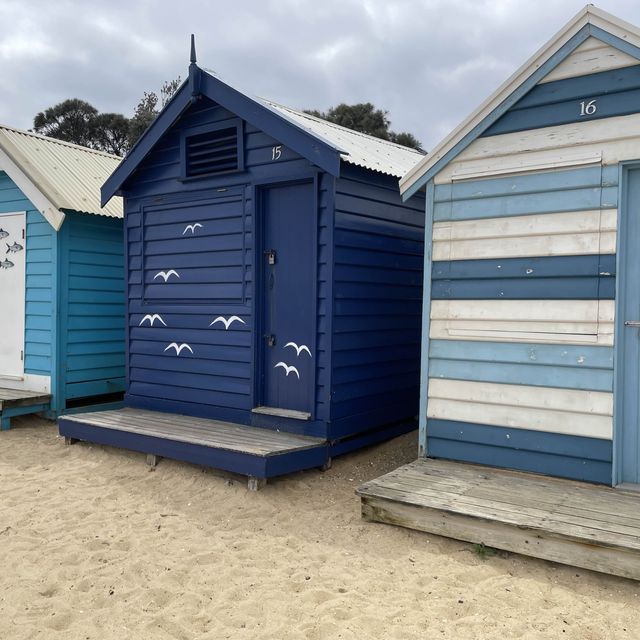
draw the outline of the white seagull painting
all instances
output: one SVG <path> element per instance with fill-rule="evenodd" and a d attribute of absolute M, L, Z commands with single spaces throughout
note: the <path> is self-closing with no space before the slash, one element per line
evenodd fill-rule
<path fill-rule="evenodd" d="M 309 355 L 311 358 L 312 356 L 310 349 L 307 346 L 303 344 L 299 346 L 294 342 L 289 342 L 284 345 L 284 348 L 291 347 L 293 347 L 296 351 L 297 356 L 301 356 L 300 355 L 301 352 L 306 351 Z"/>
<path fill-rule="evenodd" d="M 199 223 L 195 223 L 191 224 L 188 224 L 183 231 L 182 235 L 186 235 L 187 231 L 191 231 L 191 235 L 195 234 L 196 229 L 199 228 L 203 228 L 203 225 Z"/>
<path fill-rule="evenodd" d="M 287 378 L 289 374 L 293 372 L 297 375 L 298 379 L 300 379 L 300 375 L 299 372 L 296 367 L 291 365 L 291 366 L 283 362 L 279 362 L 273 367 L 276 368 L 283 368 L 286 372 L 286 374 Z"/>
<path fill-rule="evenodd" d="M 181 278 L 178 272 L 173 269 L 171 269 L 167 271 L 161 271 L 155 274 L 155 275 L 153 279 L 155 280 L 160 277 L 164 279 L 165 284 L 169 279 L 172 276 L 176 276 L 177 278 Z"/>
<path fill-rule="evenodd" d="M 186 343 L 181 343 L 179 346 L 175 341 L 167 346 L 164 350 L 165 352 L 173 348 L 178 356 L 179 356 L 184 349 L 188 350 L 192 355 L 194 352 L 190 345 Z"/>
<path fill-rule="evenodd" d="M 209 326 L 211 326 L 219 322 L 223 324 L 226 330 L 228 330 L 231 324 L 237 321 L 243 324 L 246 324 L 244 320 L 239 317 L 235 315 L 233 315 L 228 318 L 224 318 L 223 316 L 218 316 L 211 322 Z"/>
<path fill-rule="evenodd" d="M 146 314 L 142 319 L 139 324 L 141 327 L 147 320 L 150 326 L 154 326 L 154 323 L 156 320 L 166 327 L 167 325 L 160 314 L 154 313 L 156 314 Z"/>

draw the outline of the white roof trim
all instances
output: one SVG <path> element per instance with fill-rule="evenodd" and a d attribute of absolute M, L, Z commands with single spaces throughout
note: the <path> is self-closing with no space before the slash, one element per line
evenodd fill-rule
<path fill-rule="evenodd" d="M 491 113 L 537 70 L 540 66 L 563 46 L 587 24 L 592 24 L 640 48 L 640 29 L 592 5 L 587 5 L 544 45 L 532 56 L 466 119 L 444 139 L 423 159 L 400 179 L 400 190 L 403 195 L 430 169 Z"/>
<path fill-rule="evenodd" d="M 57 232 L 59 230 L 65 218 L 65 214 L 56 207 L 42 192 L 26 174 L 6 152 L 0 146 L 0 170 L 5 172 L 22 192 L 25 196 L 38 210 Z"/>

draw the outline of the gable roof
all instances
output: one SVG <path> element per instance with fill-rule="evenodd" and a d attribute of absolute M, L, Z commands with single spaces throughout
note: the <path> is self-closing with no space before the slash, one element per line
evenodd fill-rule
<path fill-rule="evenodd" d="M 559 64 L 586 39 L 593 36 L 640 60 L 640 29 L 592 5 L 587 5 L 577 14 L 454 130 L 432 150 L 430 154 L 415 165 L 400 181 L 400 191 L 405 200 L 419 190 L 444 166 L 462 151 L 478 137 L 548 73 Z"/>
<path fill-rule="evenodd" d="M 111 197 L 119 193 L 123 185 L 166 131 L 171 127 L 198 96 L 202 95 L 221 105 L 242 119 L 249 122 L 325 171 L 335 176 L 339 175 L 341 161 L 374 170 L 395 177 L 400 177 L 424 155 L 414 150 L 333 124 L 265 99 L 249 96 L 192 63 L 190 67 L 189 78 L 178 90 L 102 187 L 102 204 L 108 202 Z"/>
<path fill-rule="evenodd" d="M 260 99 L 264 104 L 280 113 L 291 120 L 298 126 L 327 141 L 337 149 L 341 150 L 340 156 L 346 163 L 377 171 L 395 177 L 401 177 L 419 160 L 423 158 L 425 154 L 398 144 L 355 131 L 320 118 L 276 103 L 265 99 Z"/>
<path fill-rule="evenodd" d="M 55 229 L 59 229 L 64 219 L 65 210 L 118 218 L 123 216 L 121 199 L 114 200 L 105 207 L 100 206 L 99 187 L 121 161 L 119 157 L 66 142 L 25 131 L 0 125 L 0 170 L 5 172 Z"/>

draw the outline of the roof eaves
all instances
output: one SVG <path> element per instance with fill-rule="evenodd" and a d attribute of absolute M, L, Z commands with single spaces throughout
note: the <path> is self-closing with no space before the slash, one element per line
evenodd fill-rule
<path fill-rule="evenodd" d="M 463 150 L 525 93 L 591 34 L 591 26 L 602 30 L 620 39 L 631 48 L 636 49 L 636 58 L 640 53 L 640 30 L 608 13 L 588 4 L 529 59 L 455 129 L 431 151 L 429 155 L 419 162 L 400 179 L 400 190 L 404 201 L 410 197 L 423 186 L 440 168 Z"/>
<path fill-rule="evenodd" d="M 118 195 L 122 186 L 162 136 L 174 123 L 191 103 L 191 96 L 189 92 L 189 85 L 186 80 L 168 102 L 158 116 L 143 133 L 128 153 L 101 187 L 101 206 L 104 207 L 113 196 Z"/>
<path fill-rule="evenodd" d="M 44 176 L 30 163 L 26 162 L 24 157 L 6 138 L 0 130 L 0 169 L 5 172 L 33 205 L 51 225 L 57 232 L 65 219 L 65 215 L 61 210 L 62 208 L 54 193 L 51 193 L 51 186 Z"/>

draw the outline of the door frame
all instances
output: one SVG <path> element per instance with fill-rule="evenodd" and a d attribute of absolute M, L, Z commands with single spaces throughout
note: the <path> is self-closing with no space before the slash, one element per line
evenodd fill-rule
<path fill-rule="evenodd" d="M 24 256 L 24 269 L 22 287 L 22 302 L 21 306 L 22 320 L 22 330 L 21 335 L 22 337 L 20 346 L 22 355 L 21 364 L 21 371 L 18 375 L 0 373 L 0 382 L 5 381 L 21 382 L 25 383 L 26 335 L 26 292 L 27 248 L 26 244 L 27 226 L 27 212 L 24 210 L 19 211 L 3 212 L 0 216 L 0 221 L 3 217 L 10 216 L 21 216 L 23 227 L 23 234 L 24 248 L 22 252 Z M 22 383 L 19 388 L 23 388 Z"/>
<path fill-rule="evenodd" d="M 625 341 L 624 320 L 622 309 L 626 300 L 626 292 L 621 283 L 624 278 L 621 268 L 621 256 L 626 254 L 628 246 L 627 230 L 628 226 L 628 198 L 629 172 L 634 169 L 640 169 L 640 160 L 628 160 L 619 163 L 618 180 L 618 210 L 616 248 L 615 314 L 614 331 L 614 373 L 613 396 L 614 401 L 612 445 L 612 486 L 616 486 L 622 483 L 622 465 L 623 417 L 624 385 L 622 379 L 622 366 Z"/>
<path fill-rule="evenodd" d="M 311 284 L 312 296 L 312 312 L 314 319 L 314 330 L 309 344 L 315 359 L 309 387 L 309 420 L 315 420 L 316 408 L 317 356 L 318 278 L 319 274 L 318 255 L 319 227 L 319 170 L 311 171 L 288 176 L 268 178 L 253 183 L 252 190 L 254 228 L 253 283 L 253 337 L 251 366 L 253 378 L 251 403 L 253 408 L 261 407 L 264 396 L 265 367 L 263 353 L 263 342 L 265 299 L 264 293 L 265 275 L 264 263 L 262 259 L 263 252 L 266 248 L 264 244 L 266 223 L 264 193 L 270 188 L 302 184 L 311 184 L 313 193 L 313 246 L 311 258 L 314 265 L 314 278 Z"/>

